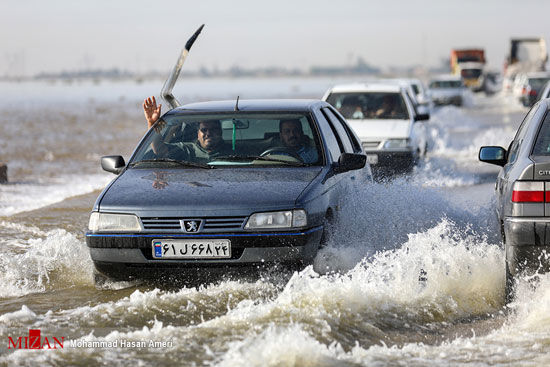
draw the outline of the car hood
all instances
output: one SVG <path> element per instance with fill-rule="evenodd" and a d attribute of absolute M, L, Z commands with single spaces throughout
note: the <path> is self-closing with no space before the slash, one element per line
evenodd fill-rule
<path fill-rule="evenodd" d="M 441 98 L 457 96 L 462 96 L 464 91 L 463 89 L 457 88 L 437 88 L 439 89 L 435 89 L 431 90 L 431 97 L 434 98 Z"/>
<path fill-rule="evenodd" d="M 411 120 L 383 119 L 362 119 L 360 120 L 348 120 L 349 124 L 361 140 L 367 140 L 371 138 L 407 138 L 410 136 L 411 128 Z"/>
<path fill-rule="evenodd" d="M 166 216 L 166 212 L 183 213 L 189 215 L 210 213 L 214 215 L 227 215 L 260 210 L 291 208 L 295 205 L 297 199 L 304 190 L 319 173 L 323 167 L 285 168 L 236 168 L 199 169 L 128 169 L 117 178 L 104 192 L 99 204 L 99 210 L 110 212 L 128 212 L 140 215 L 151 215 Z"/>

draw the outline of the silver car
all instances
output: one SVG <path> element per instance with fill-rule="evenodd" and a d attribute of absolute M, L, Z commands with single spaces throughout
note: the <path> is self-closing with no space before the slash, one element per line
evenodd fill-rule
<path fill-rule="evenodd" d="M 502 166 L 496 184 L 497 212 L 506 252 L 506 296 L 508 301 L 512 299 L 514 285 L 518 275 L 522 273 L 546 272 L 550 270 L 550 110 L 550 99 L 546 99 L 535 104 L 525 117 L 508 149 L 496 146 L 483 146 L 479 152 L 479 160 L 485 162 Z"/>
<path fill-rule="evenodd" d="M 451 75 L 452 76 L 440 76 L 430 81 L 429 86 L 429 93 L 433 101 L 434 105 L 448 105 L 463 106 L 467 89 L 460 77 Z"/>

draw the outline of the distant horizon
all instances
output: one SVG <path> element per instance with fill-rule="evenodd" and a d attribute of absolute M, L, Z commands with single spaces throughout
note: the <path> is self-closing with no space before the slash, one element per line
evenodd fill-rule
<path fill-rule="evenodd" d="M 28 76 L 65 70 L 118 69 L 139 73 L 155 70 L 169 70 L 175 62 L 184 43 L 202 23 L 207 24 L 194 46 L 184 67 L 184 71 L 197 72 L 204 68 L 211 70 L 225 70 L 235 67 L 250 69 L 269 67 L 306 70 L 314 66 L 325 67 L 354 64 L 360 59 L 383 70 L 418 65 L 428 69 L 438 67 L 449 57 L 451 48 L 485 48 L 489 69 L 501 72 L 511 39 L 521 37 L 541 37 L 548 41 L 550 33 L 546 18 L 550 11 L 550 0 L 526 0 L 520 3 L 512 0 L 495 0 L 454 2 L 435 0 L 343 0 L 329 6 L 316 0 L 291 1 L 281 0 L 276 3 L 260 3 L 249 0 L 194 2 L 187 0 L 160 0 L 154 3 L 136 0 L 77 2 L 66 0 L 27 0 L 23 2 L 4 1 L 0 5 L 0 40 L 2 47 L 0 58 L 0 75 Z"/>

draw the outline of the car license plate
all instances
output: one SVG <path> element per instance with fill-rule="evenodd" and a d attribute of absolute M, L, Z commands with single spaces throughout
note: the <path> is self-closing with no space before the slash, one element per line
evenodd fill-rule
<path fill-rule="evenodd" d="M 378 162 L 378 155 L 376 154 L 367 154 L 367 162 L 370 164 L 377 164 Z"/>
<path fill-rule="evenodd" d="M 231 244 L 229 239 L 191 239 L 187 240 L 175 239 L 157 239 L 152 241 L 152 250 L 154 259 L 202 259 L 225 258 L 231 258 Z"/>

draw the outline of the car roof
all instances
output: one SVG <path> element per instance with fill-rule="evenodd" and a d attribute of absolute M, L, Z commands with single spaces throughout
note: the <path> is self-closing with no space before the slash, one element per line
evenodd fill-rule
<path fill-rule="evenodd" d="M 393 82 L 375 82 L 371 83 L 364 83 L 344 84 L 333 86 L 330 90 L 331 94 L 333 92 L 339 93 L 340 92 L 391 92 L 400 93 L 402 90 L 399 83 Z"/>
<path fill-rule="evenodd" d="M 258 99 L 242 100 L 238 99 L 238 105 L 236 100 L 213 101 L 192 103 L 181 106 L 173 109 L 168 113 L 190 113 L 205 112 L 209 113 L 228 112 L 234 112 L 237 105 L 239 111 L 250 112 L 263 112 L 310 111 L 315 107 L 320 107 L 329 106 L 327 103 L 320 100 L 308 99 Z"/>

